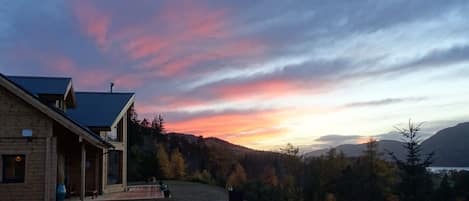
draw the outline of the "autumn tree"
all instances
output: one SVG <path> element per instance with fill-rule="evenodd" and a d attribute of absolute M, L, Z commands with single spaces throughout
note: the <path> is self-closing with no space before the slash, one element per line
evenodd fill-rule
<path fill-rule="evenodd" d="M 164 145 L 160 144 L 159 144 L 157 149 L 157 153 L 156 155 L 158 163 L 158 169 L 161 177 L 166 178 L 171 178 L 173 177 L 173 173 L 169 159 L 166 151 Z"/>
<path fill-rule="evenodd" d="M 396 128 L 404 139 L 404 148 L 406 149 L 407 153 L 406 159 L 403 160 L 398 158 L 395 154 L 391 152 L 389 153 L 399 168 L 401 177 L 401 181 L 398 188 L 399 196 L 401 201 L 428 201 L 428 196 L 432 190 L 432 182 L 426 168 L 430 166 L 433 160 L 433 153 L 425 155 L 422 152 L 421 141 L 419 133 L 422 124 L 416 125 L 410 121 L 407 128 Z"/>
<path fill-rule="evenodd" d="M 365 179 L 363 185 L 366 187 L 367 191 L 365 198 L 363 200 L 375 201 L 376 200 L 384 200 L 385 198 L 391 191 L 390 187 L 393 181 L 392 178 L 393 176 L 392 169 L 389 164 L 385 161 L 380 159 L 380 155 L 381 155 L 378 151 L 378 143 L 376 139 L 370 138 L 366 144 L 366 148 L 364 152 L 363 161 L 363 165 L 358 164 L 359 168 L 365 173 L 364 177 Z"/>
<path fill-rule="evenodd" d="M 273 186 L 277 186 L 279 185 L 279 181 L 277 175 L 276 176 L 276 171 L 274 167 L 269 166 L 269 167 L 264 168 L 264 170 L 261 176 L 261 180 L 264 184 Z"/>
<path fill-rule="evenodd" d="M 179 149 L 175 149 L 171 154 L 171 165 L 173 172 L 173 176 L 178 179 L 181 179 L 185 177 L 186 173 L 186 167 L 184 159 Z"/>
<path fill-rule="evenodd" d="M 226 185 L 226 187 L 239 187 L 247 181 L 247 177 L 244 169 L 241 164 L 237 163 L 234 166 L 234 167 L 228 178 Z"/>

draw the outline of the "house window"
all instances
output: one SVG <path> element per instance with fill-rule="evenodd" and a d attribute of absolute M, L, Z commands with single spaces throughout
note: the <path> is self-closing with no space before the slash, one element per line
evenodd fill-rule
<path fill-rule="evenodd" d="M 122 142 L 123 140 L 123 123 L 122 119 L 121 119 L 115 128 L 111 131 L 107 132 L 107 139 L 110 141 L 118 142 Z"/>
<path fill-rule="evenodd" d="M 108 152 L 108 178 L 107 184 L 121 184 L 122 182 L 122 171 L 123 163 L 122 156 L 122 151 L 114 151 L 114 150 Z"/>
<path fill-rule="evenodd" d="M 3 155 L 2 158 L 2 183 L 24 183 L 25 177 L 25 155 Z"/>
<path fill-rule="evenodd" d="M 109 132 L 106 132 L 107 139 L 110 141 L 118 141 L 117 133 L 112 131 L 107 131 Z"/>

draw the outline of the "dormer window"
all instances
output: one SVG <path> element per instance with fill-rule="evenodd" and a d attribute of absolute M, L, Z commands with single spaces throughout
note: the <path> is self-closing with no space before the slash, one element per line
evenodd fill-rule
<path fill-rule="evenodd" d="M 57 99 L 48 99 L 50 100 L 45 100 L 45 103 L 50 106 L 53 107 L 60 109 L 63 111 L 67 110 L 66 109 L 66 107 L 63 100 Z"/>

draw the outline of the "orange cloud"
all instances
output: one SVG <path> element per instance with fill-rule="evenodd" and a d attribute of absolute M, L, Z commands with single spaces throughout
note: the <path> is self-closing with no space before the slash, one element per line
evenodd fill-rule
<path fill-rule="evenodd" d="M 257 111 L 242 113 L 236 113 L 220 114 L 198 117 L 191 119 L 178 122 L 167 122 L 167 129 L 171 131 L 180 132 L 193 133 L 199 135 L 214 137 L 218 137 L 236 143 L 244 142 L 256 139 L 260 140 L 284 134 L 285 130 L 277 127 L 281 124 L 280 123 L 285 117 L 285 112 L 283 111 L 271 110 L 273 111 Z"/>
<path fill-rule="evenodd" d="M 81 30 L 87 35 L 95 40 L 101 48 L 105 48 L 108 38 L 108 31 L 111 21 L 110 17 L 99 10 L 93 5 L 91 1 L 85 0 L 76 0 L 73 4 L 74 13 L 80 25 Z"/>
<path fill-rule="evenodd" d="M 237 100 L 254 97 L 265 98 L 269 98 L 282 97 L 290 94 L 294 94 L 302 91 L 303 88 L 294 82 L 287 80 L 276 79 L 272 80 L 259 80 L 251 82 L 246 82 L 235 84 L 223 86 L 224 85 L 214 88 L 212 91 L 219 97 L 226 100 Z"/>

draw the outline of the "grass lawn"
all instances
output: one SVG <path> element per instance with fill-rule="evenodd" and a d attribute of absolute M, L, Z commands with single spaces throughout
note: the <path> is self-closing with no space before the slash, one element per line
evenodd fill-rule
<path fill-rule="evenodd" d="M 180 181 L 164 181 L 164 183 L 168 185 L 172 195 L 172 199 L 166 199 L 164 200 L 179 201 L 228 201 L 228 194 L 226 190 L 220 187 L 203 184 L 197 183 L 188 182 Z"/>

